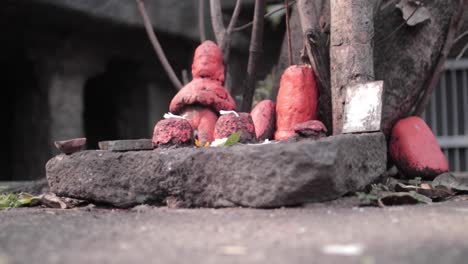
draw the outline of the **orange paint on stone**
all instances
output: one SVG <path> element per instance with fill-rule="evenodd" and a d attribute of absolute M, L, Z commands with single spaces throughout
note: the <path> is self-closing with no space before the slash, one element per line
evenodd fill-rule
<path fill-rule="evenodd" d="M 221 50 L 214 42 L 210 41 L 206 41 L 199 45 L 195 51 L 192 67 L 192 74 L 193 78 L 206 78 L 219 81 L 219 82 L 223 83 L 225 78 L 224 73 L 223 55 Z"/>
<path fill-rule="evenodd" d="M 191 105 L 201 105 L 210 108 L 214 111 L 217 112 L 221 110 L 236 110 L 236 103 L 228 91 L 222 86 L 220 82 L 211 80 L 210 79 L 196 78 L 183 87 L 172 100 L 170 104 L 170 113 L 179 114 L 184 110 L 184 107 Z"/>
<path fill-rule="evenodd" d="M 232 113 L 220 116 L 216 124 L 215 131 L 214 135 L 215 139 L 219 139 L 228 137 L 237 132 L 241 132 L 241 136 L 239 142 L 244 143 L 254 142 L 256 140 L 254 124 L 251 117 L 249 113 L 238 113 L 239 117 Z"/>
<path fill-rule="evenodd" d="M 296 124 L 315 119 L 317 118 L 318 92 L 315 77 L 313 71 L 310 66 L 301 65 L 299 66 L 295 65 L 287 68 L 283 74 L 281 80 L 277 98 L 276 113 L 276 125 L 275 140 L 284 140 L 295 135 L 294 128 Z"/>
<path fill-rule="evenodd" d="M 397 167 L 405 176 L 410 178 L 417 177 L 421 177 L 429 180 L 444 172 L 447 172 L 449 168 L 447 160 L 440 148 L 436 138 L 433 134 L 431 130 L 421 118 L 413 116 L 398 121 L 394 126 L 392 130 L 389 151 L 392 159 Z"/>
<path fill-rule="evenodd" d="M 252 119 L 255 126 L 256 136 L 258 140 L 272 139 L 275 129 L 276 118 L 275 105 L 274 101 L 268 100 L 263 100 L 258 103 L 253 109 L 250 114 Z"/>
<path fill-rule="evenodd" d="M 187 120 L 179 118 L 170 118 L 168 119 L 164 119 L 160 121 L 155 125 L 153 135 L 152 141 L 154 146 L 161 145 L 181 145 L 190 144 L 192 140 L 192 128 L 190 124 Z"/>
<path fill-rule="evenodd" d="M 186 119 L 190 122 L 192 127 L 196 133 L 198 140 L 203 143 L 210 142 L 214 141 L 214 131 L 215 127 L 218 117 L 215 113 L 208 108 L 200 107 L 188 107 L 182 115 L 186 115 Z"/>

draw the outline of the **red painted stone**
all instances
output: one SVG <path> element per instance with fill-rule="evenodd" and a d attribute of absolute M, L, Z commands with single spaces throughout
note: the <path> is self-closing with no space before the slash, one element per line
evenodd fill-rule
<path fill-rule="evenodd" d="M 220 116 L 216 124 L 215 131 L 214 135 L 215 139 L 226 138 L 235 133 L 240 131 L 241 133 L 240 141 L 239 142 L 243 143 L 254 142 L 256 138 L 255 129 L 254 124 L 251 117 L 249 113 L 238 113 L 239 117 L 232 113 L 231 114 L 227 114 Z"/>
<path fill-rule="evenodd" d="M 275 140 L 284 140 L 295 135 L 294 129 L 294 125 L 310 120 L 317 119 L 318 92 L 314 74 L 310 66 L 303 65 L 295 65 L 287 68 L 283 74 L 281 80 L 277 98 L 276 113 L 276 127 Z"/>
<path fill-rule="evenodd" d="M 214 42 L 210 41 L 205 41 L 196 48 L 195 52 L 192 67 L 192 74 L 193 78 L 206 78 L 218 81 L 222 83 L 224 82 L 224 74 L 223 55 L 221 50 Z"/>
<path fill-rule="evenodd" d="M 200 105 L 208 107 L 217 113 L 221 110 L 236 110 L 236 103 L 228 91 L 222 86 L 220 82 L 211 80 L 210 79 L 196 78 L 182 88 L 172 100 L 170 104 L 170 112 L 177 114 L 183 113 L 184 107 L 191 105 Z"/>
<path fill-rule="evenodd" d="M 405 176 L 410 178 L 415 177 L 421 177 L 425 179 L 431 179 L 440 174 L 448 171 L 448 162 L 431 130 L 421 118 L 413 116 L 398 121 L 394 126 L 392 130 L 389 149 L 391 157 L 397 167 Z"/>
<path fill-rule="evenodd" d="M 194 131 L 195 131 L 196 137 L 201 143 L 212 142 L 214 139 L 214 131 L 215 127 L 218 117 L 214 112 L 207 108 L 203 107 L 198 107 L 187 107 L 182 115 L 186 115 L 186 118 L 190 123 Z"/>
<path fill-rule="evenodd" d="M 268 100 L 263 100 L 258 103 L 253 109 L 250 114 L 254 124 L 257 138 L 262 141 L 266 139 L 272 139 L 275 129 L 276 118 L 275 105 L 274 101 Z"/>
<path fill-rule="evenodd" d="M 179 118 L 170 118 L 168 119 L 164 119 L 160 121 L 156 124 L 154 129 L 152 141 L 154 145 L 181 145 L 190 144 L 192 140 L 192 127 L 189 121 Z"/>
<path fill-rule="evenodd" d="M 311 120 L 301 123 L 295 125 L 294 128 L 295 133 L 302 137 L 316 139 L 326 137 L 327 130 L 325 126 L 321 121 L 317 120 Z"/>

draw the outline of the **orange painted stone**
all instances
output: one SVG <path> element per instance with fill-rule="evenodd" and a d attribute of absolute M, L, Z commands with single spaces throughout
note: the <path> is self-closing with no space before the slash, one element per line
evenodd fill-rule
<path fill-rule="evenodd" d="M 214 135 L 215 139 L 219 139 L 228 137 L 237 132 L 241 132 L 241 136 L 239 142 L 243 143 L 247 143 L 256 141 L 255 130 L 254 124 L 251 117 L 249 113 L 238 113 L 239 117 L 232 113 L 229 114 L 221 115 L 218 120 L 216 124 L 215 131 Z"/>
<path fill-rule="evenodd" d="M 206 78 L 219 81 L 219 82 L 223 83 L 225 78 L 224 73 L 223 55 L 221 50 L 218 45 L 211 41 L 205 41 L 196 48 L 195 52 L 192 67 L 192 74 L 193 78 Z"/>
<path fill-rule="evenodd" d="M 196 78 L 183 87 L 172 100 L 170 104 L 170 113 L 179 114 L 183 112 L 185 107 L 192 105 L 198 105 L 205 106 L 212 109 L 213 111 L 217 112 L 221 110 L 236 110 L 236 103 L 228 91 L 224 88 L 220 82 L 208 79 Z"/>
<path fill-rule="evenodd" d="M 160 121 L 156 124 L 154 129 L 152 141 L 155 146 L 166 145 L 184 145 L 192 143 L 192 127 L 189 121 L 179 118 L 170 118 L 168 119 L 164 119 Z"/>
<path fill-rule="evenodd" d="M 392 130 L 389 149 L 391 157 L 398 169 L 408 178 L 419 177 L 430 180 L 449 169 L 447 160 L 442 151 L 436 139 L 431 130 L 421 118 L 413 116 L 398 121 L 394 126 Z"/>
<path fill-rule="evenodd" d="M 215 127 L 218 117 L 214 112 L 209 109 L 205 107 L 187 107 L 183 114 L 190 123 L 195 133 L 197 139 L 202 143 L 211 142 L 214 140 L 214 131 Z"/>
<path fill-rule="evenodd" d="M 305 122 L 297 124 L 294 126 L 294 130 L 296 134 L 301 137 L 307 138 L 314 139 L 316 140 L 321 138 L 326 137 L 327 129 L 323 123 L 321 121 L 317 120 L 310 120 Z"/>
<path fill-rule="evenodd" d="M 253 109 L 250 114 L 254 124 L 256 133 L 256 136 L 258 140 L 272 139 L 275 129 L 276 118 L 275 105 L 274 101 L 268 100 L 263 100 L 258 103 Z"/>
<path fill-rule="evenodd" d="M 295 65 L 287 68 L 283 74 L 281 80 L 277 98 L 276 113 L 276 125 L 275 140 L 284 140 L 295 135 L 294 128 L 296 124 L 311 120 L 317 119 L 318 91 L 314 74 L 310 66 L 303 65 Z"/>

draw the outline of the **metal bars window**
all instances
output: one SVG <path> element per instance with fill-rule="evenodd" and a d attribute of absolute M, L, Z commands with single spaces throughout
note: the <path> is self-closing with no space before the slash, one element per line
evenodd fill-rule
<path fill-rule="evenodd" d="M 422 116 L 437 137 L 440 145 L 449 162 L 451 171 L 468 171 L 468 59 L 462 59 L 457 61 L 453 60 L 449 60 L 445 66 L 445 70 L 434 93 L 428 106 Z"/>

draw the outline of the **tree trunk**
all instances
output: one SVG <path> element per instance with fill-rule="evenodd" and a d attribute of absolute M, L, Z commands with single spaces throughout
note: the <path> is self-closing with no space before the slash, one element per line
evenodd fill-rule
<path fill-rule="evenodd" d="M 393 5 L 388 6 L 382 10 L 376 10 L 374 20 L 374 41 L 373 58 L 375 79 L 384 81 L 385 85 L 382 122 L 382 128 L 387 137 L 395 121 L 411 114 L 411 110 L 418 102 L 421 92 L 425 87 L 426 80 L 430 78 L 445 42 L 451 18 L 458 6 L 458 1 L 432 0 L 423 2 L 430 14 L 430 21 L 426 21 L 413 26 L 406 25 L 400 10 Z M 320 28 L 321 24 L 330 24 L 330 17 L 325 14 L 330 13 L 329 6 L 325 4 L 319 21 L 310 19 L 309 25 L 302 25 L 303 28 Z M 325 124 L 331 120 L 331 114 L 320 118 Z M 309 8 L 314 9 L 313 5 L 314 1 L 305 1 L 298 1 L 298 5 L 302 2 L 306 2 Z M 300 46 L 302 40 L 293 38 Z M 321 112 L 324 104 L 319 104 Z M 298 49 L 292 52 L 300 52 Z M 337 67 L 332 64 L 332 68 Z"/>
<path fill-rule="evenodd" d="M 346 88 L 359 82 L 374 81 L 373 51 L 374 19 L 373 17 L 376 0 L 351 0 L 347 1 L 337 0 L 331 0 L 330 4 L 331 12 L 331 43 L 330 50 L 332 110 L 333 130 L 333 135 L 342 134 Z"/>

